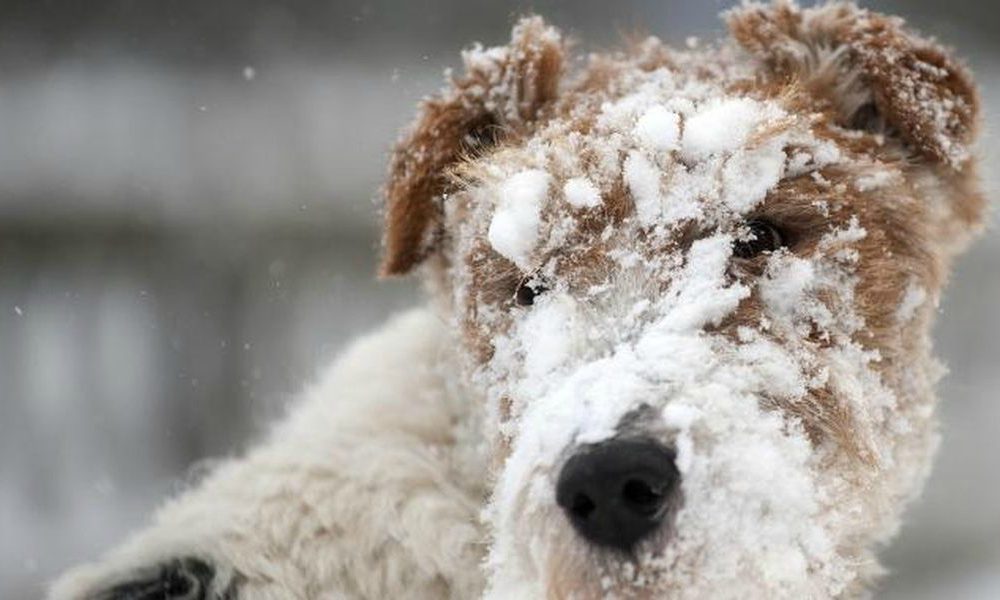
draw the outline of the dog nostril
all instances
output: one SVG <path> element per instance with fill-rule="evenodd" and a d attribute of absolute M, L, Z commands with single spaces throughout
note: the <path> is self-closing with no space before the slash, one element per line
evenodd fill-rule
<path fill-rule="evenodd" d="M 596 509 L 596 504 L 586 495 L 581 493 L 575 495 L 573 499 L 572 504 L 569 510 L 578 518 L 585 519 Z"/>
<path fill-rule="evenodd" d="M 589 541 L 597 545 L 629 551 L 641 540 L 656 531 L 662 523 L 672 504 L 671 499 L 679 486 L 679 474 L 674 463 L 674 451 L 652 441 L 612 440 L 583 448 L 565 463 L 557 480 L 556 500 L 577 532 Z"/>
<path fill-rule="evenodd" d="M 638 511 L 650 514 L 654 513 L 661 508 L 663 501 L 663 497 L 662 492 L 658 492 L 651 487 L 647 482 L 636 479 L 630 479 L 624 483 L 622 490 L 622 498 L 629 505 L 633 507 Z"/>

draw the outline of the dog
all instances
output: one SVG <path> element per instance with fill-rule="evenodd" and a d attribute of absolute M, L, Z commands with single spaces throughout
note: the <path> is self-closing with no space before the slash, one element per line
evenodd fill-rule
<path fill-rule="evenodd" d="M 49 594 L 55 600 L 178 598 L 411 598 L 851 598 L 868 596 L 882 571 L 875 552 L 895 535 L 905 506 L 920 492 L 938 442 L 934 387 L 944 370 L 933 357 L 929 329 L 951 264 L 979 230 L 985 209 L 973 153 L 979 103 L 970 74 L 941 46 L 906 29 L 903 21 L 839 1 L 806 9 L 781 0 L 768 4 L 745 3 L 725 13 L 730 39 L 673 49 L 652 38 L 631 42 L 621 52 L 593 55 L 573 71 L 565 37 L 537 16 L 520 19 L 507 46 L 466 50 L 463 73 L 428 101 L 394 150 L 385 189 L 384 276 L 420 272 L 427 289 L 428 305 L 397 317 L 347 351 L 257 448 L 216 468 L 198 485 L 162 506 L 150 525 L 95 564 L 78 567 L 59 579 Z"/>

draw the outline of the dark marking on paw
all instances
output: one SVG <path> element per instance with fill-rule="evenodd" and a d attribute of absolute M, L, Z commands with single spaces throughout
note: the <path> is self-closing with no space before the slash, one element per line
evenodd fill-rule
<path fill-rule="evenodd" d="M 140 571 L 127 581 L 97 594 L 92 600 L 231 600 L 236 596 L 231 589 L 221 592 L 211 590 L 215 572 L 213 566 L 201 558 L 187 557 L 177 559 Z"/>

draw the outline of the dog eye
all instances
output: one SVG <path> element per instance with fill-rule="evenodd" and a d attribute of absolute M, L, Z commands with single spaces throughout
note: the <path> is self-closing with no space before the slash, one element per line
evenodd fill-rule
<path fill-rule="evenodd" d="M 744 238 L 734 242 L 733 255 L 738 258 L 745 259 L 753 258 L 761 254 L 777 250 L 785 245 L 784 235 L 780 229 L 768 221 L 761 219 L 753 219 L 746 222 L 744 226 L 747 232 Z"/>
<path fill-rule="evenodd" d="M 545 287 L 536 283 L 525 281 L 520 284 L 517 289 L 514 296 L 515 303 L 519 306 L 529 306 L 533 304 L 536 297 L 547 290 Z"/>

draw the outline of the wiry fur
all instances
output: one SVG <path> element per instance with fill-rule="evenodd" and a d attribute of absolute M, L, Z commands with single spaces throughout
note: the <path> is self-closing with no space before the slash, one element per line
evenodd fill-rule
<path fill-rule="evenodd" d="M 930 354 L 929 326 L 951 263 L 977 230 L 983 209 L 971 152 L 979 103 L 968 73 L 939 46 L 904 29 L 902 21 L 838 2 L 807 10 L 780 0 L 770 5 L 746 4 L 726 15 L 735 42 L 681 52 L 650 38 L 618 54 L 595 56 L 580 74 L 566 74 L 566 47 L 559 33 L 536 17 L 520 21 L 508 46 L 466 53 L 466 73 L 425 105 L 393 156 L 387 187 L 384 274 L 401 274 L 421 264 L 432 298 L 430 306 L 400 317 L 353 347 L 260 448 L 221 466 L 199 485 L 162 508 L 152 525 L 97 564 L 76 569 L 55 584 L 52 599 L 109 599 L 129 585 L 198 579 L 209 598 L 546 598 L 863 597 L 880 572 L 874 551 L 892 537 L 907 501 L 918 493 L 937 443 L 933 388 L 941 370 Z M 640 436 L 677 448 L 682 492 L 663 527 L 627 556 L 592 547 L 571 529 L 551 495 L 556 472 L 578 447 L 611 437 Z M 697 141 L 714 106 L 746 113 L 736 147 L 702 150 Z M 745 259 L 731 256 L 750 219 L 766 219 L 786 232 L 785 248 Z M 513 298 L 522 284 L 546 291 L 532 307 L 514 306 Z M 571 199 L 571 191 L 591 186 L 600 197 L 593 206 Z M 537 213 L 504 213 L 516 198 L 538 202 Z M 638 127 L 645 117 L 656 121 L 663 146 Z M 512 221 L 529 236 L 502 237 Z"/>

